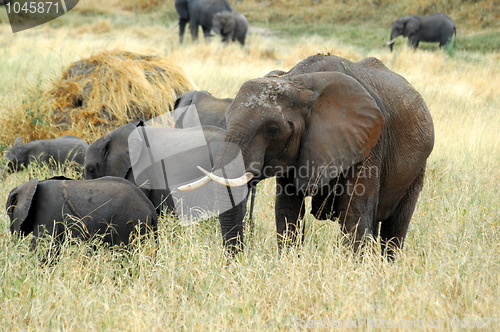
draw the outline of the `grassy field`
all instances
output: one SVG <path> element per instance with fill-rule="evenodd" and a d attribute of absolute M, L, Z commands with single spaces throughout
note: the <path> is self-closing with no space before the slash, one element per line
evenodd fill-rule
<path fill-rule="evenodd" d="M 247 239 L 246 252 L 236 261 L 228 264 L 223 255 L 217 219 L 185 227 L 169 216 L 161 219 L 158 244 L 148 240 L 136 245 L 127 252 L 102 248 L 92 252 L 87 245 L 63 247 L 59 262 L 41 268 L 35 253 L 29 251 L 29 241 L 10 237 L 8 216 L 3 212 L 0 218 L 0 330 L 121 330 L 133 331 L 183 329 L 190 330 L 280 330 L 292 328 L 351 327 L 372 330 L 385 327 L 460 330 L 468 327 L 491 331 L 499 330 L 500 233 L 500 171 L 500 102 L 499 31 L 493 1 L 480 1 L 469 4 L 459 1 L 433 1 L 434 7 L 420 1 L 409 2 L 385 1 L 383 14 L 377 16 L 376 1 L 355 1 L 355 9 L 328 1 L 315 1 L 308 12 L 299 6 L 305 1 L 276 1 L 276 7 L 260 14 L 258 8 L 269 7 L 269 1 L 241 1 L 234 7 L 248 14 L 252 29 L 245 47 L 221 45 L 219 41 L 193 44 L 188 36 L 185 45 L 179 46 L 173 8 L 158 1 L 112 1 L 105 5 L 96 0 L 80 1 L 75 10 L 51 23 L 16 34 L 11 33 L 4 10 L 0 10 L 0 112 L 16 107 L 35 93 L 50 86 L 70 63 L 104 50 L 118 49 L 167 57 L 183 68 L 198 89 L 207 90 L 217 97 L 233 97 L 243 82 L 276 69 L 287 70 L 304 58 L 318 52 L 330 52 L 354 61 L 370 55 L 381 59 L 389 68 L 402 75 L 422 94 L 433 116 L 436 135 L 435 149 L 429 159 L 425 184 L 410 226 L 405 248 L 395 263 L 390 264 L 377 257 L 358 258 L 343 246 L 338 224 L 308 217 L 304 247 L 281 257 L 277 255 L 274 227 L 273 179 L 263 181 L 258 188 L 255 235 Z M 388 40 L 391 19 L 410 9 L 424 15 L 433 9 L 454 12 L 457 24 L 468 28 L 458 36 L 457 49 L 451 54 L 430 46 L 414 51 L 407 49 L 402 39 L 391 54 L 382 44 Z M 56 174 L 77 175 L 66 169 L 52 171 L 42 166 L 1 178 L 1 197 L 6 197 L 11 189 L 30 178 L 44 178 Z M 284 19 L 284 7 L 297 14 Z M 466 17 L 467 10 L 480 16 Z M 314 13 L 310 22 L 306 20 L 307 13 Z M 4 122 L 3 130 L 13 130 Z M 474 35 L 485 37 L 476 42 Z"/>

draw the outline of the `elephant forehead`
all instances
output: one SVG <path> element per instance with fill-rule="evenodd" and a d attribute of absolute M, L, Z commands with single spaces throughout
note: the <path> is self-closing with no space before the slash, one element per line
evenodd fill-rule
<path fill-rule="evenodd" d="M 292 87 L 290 83 L 285 81 L 271 80 L 264 81 L 256 81 L 255 84 L 251 84 L 249 89 L 245 92 L 245 100 L 243 106 L 247 108 L 255 107 L 266 108 L 275 108 L 281 111 L 281 106 L 278 100 L 279 96 L 285 95 L 290 92 Z"/>

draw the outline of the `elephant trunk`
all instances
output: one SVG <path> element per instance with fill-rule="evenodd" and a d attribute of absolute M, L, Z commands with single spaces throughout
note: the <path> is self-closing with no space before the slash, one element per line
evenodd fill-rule
<path fill-rule="evenodd" d="M 239 252 L 243 251 L 243 233 L 244 225 L 243 221 L 244 217 L 244 205 L 246 200 L 243 201 L 233 206 L 222 208 L 223 212 L 219 214 L 222 238 L 223 238 L 223 244 L 229 254 L 233 256 Z M 216 195 L 218 202 L 224 201 L 224 199 L 229 193 L 227 187 L 217 186 Z"/>
<path fill-rule="evenodd" d="M 216 183 L 214 188 L 215 192 L 215 197 L 220 223 L 223 243 L 228 253 L 232 256 L 243 250 L 243 236 L 245 207 L 247 199 L 248 187 L 247 183 L 251 181 L 254 176 L 253 172 L 245 172 L 245 166 L 241 150 L 248 143 L 243 139 L 235 139 L 231 137 L 226 137 L 226 141 L 221 147 L 215 163 L 214 171 L 210 172 L 199 167 L 202 172 L 205 173 L 205 177 L 197 181 L 178 188 L 181 190 L 193 190 L 207 184 L 212 180 Z"/>
<path fill-rule="evenodd" d="M 389 46 L 391 52 L 393 51 L 393 47 L 396 39 L 398 36 L 398 34 L 394 31 L 393 30 L 390 37 L 390 41 L 386 44 Z"/>
<path fill-rule="evenodd" d="M 246 176 L 240 176 L 246 171 L 241 153 L 240 146 L 245 144 L 239 139 L 238 144 L 226 142 L 221 148 L 215 163 L 215 173 L 221 176 L 219 177 L 212 173 L 206 174 L 217 183 L 215 186 L 215 194 L 219 212 L 219 218 L 224 246 L 229 254 L 232 256 L 243 250 L 243 234 L 244 224 L 243 222 L 245 209 L 247 188 L 246 184 L 250 181 L 253 175 L 247 171 Z M 234 186 L 230 185 L 233 180 L 239 178 L 238 183 L 232 183 Z"/>

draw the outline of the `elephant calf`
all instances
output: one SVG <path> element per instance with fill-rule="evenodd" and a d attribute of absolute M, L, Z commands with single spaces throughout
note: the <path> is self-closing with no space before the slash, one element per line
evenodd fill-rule
<path fill-rule="evenodd" d="M 75 238 L 86 240 L 95 235 L 102 236 L 103 243 L 116 244 L 128 244 L 131 234 L 135 233 L 138 229 L 140 234 L 144 234 L 147 228 L 156 229 L 158 217 L 153 205 L 141 191 L 134 185 L 123 179 L 112 177 L 105 177 L 94 180 L 73 180 L 62 177 L 57 177 L 42 181 L 36 179 L 26 182 L 15 188 L 9 194 L 6 205 L 7 214 L 12 222 L 10 228 L 11 232 L 23 235 L 34 234 L 33 248 L 36 248 L 36 239 L 47 234 L 53 236 L 57 243 L 62 242 L 66 233 Z"/>
<path fill-rule="evenodd" d="M 248 29 L 248 23 L 246 17 L 242 14 L 238 12 L 233 12 L 226 11 L 215 14 L 213 20 L 213 29 L 216 33 L 222 35 L 222 42 L 237 41 L 243 46 L 244 45 Z"/>
<path fill-rule="evenodd" d="M 16 139 L 12 148 L 8 150 L 5 156 L 7 160 L 7 169 L 10 171 L 19 171 L 22 167 L 26 167 L 32 162 L 44 163 L 52 160 L 58 165 L 68 162 L 73 162 L 79 165 L 83 166 L 86 152 L 88 148 L 88 144 L 83 140 L 75 136 L 66 135 L 55 139 L 37 140 L 22 144 L 20 138 Z"/>

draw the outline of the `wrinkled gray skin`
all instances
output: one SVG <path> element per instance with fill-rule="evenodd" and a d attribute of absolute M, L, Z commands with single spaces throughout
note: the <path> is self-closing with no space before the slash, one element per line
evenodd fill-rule
<path fill-rule="evenodd" d="M 202 27 L 203 32 L 205 39 L 209 38 L 213 24 L 213 17 L 216 13 L 224 11 L 233 11 L 227 0 L 176 0 L 175 5 L 179 18 L 179 40 L 182 45 L 183 42 L 186 24 L 189 22 L 190 31 L 193 42 L 198 39 L 198 26 Z"/>
<path fill-rule="evenodd" d="M 408 38 L 408 45 L 411 47 L 416 49 L 419 45 L 419 41 L 428 42 L 439 42 L 439 47 L 442 47 L 451 42 L 452 36 L 456 34 L 456 25 L 448 16 L 442 13 L 437 13 L 427 16 L 407 16 L 399 18 L 393 23 L 389 42 L 388 43 L 391 51 L 393 50 L 394 42 L 398 36 L 403 36 Z"/>
<path fill-rule="evenodd" d="M 83 166 L 86 152 L 88 145 L 85 141 L 75 136 L 68 135 L 53 139 L 31 141 L 21 145 L 21 139 L 17 138 L 12 148 L 7 151 L 5 157 L 7 160 L 7 169 L 10 171 L 18 171 L 23 167 L 27 167 L 31 162 L 44 163 L 48 162 L 52 159 L 58 166 L 69 161 Z"/>
<path fill-rule="evenodd" d="M 227 43 L 231 41 L 238 41 L 242 46 L 244 45 L 248 29 L 248 23 L 246 17 L 241 13 L 232 11 L 234 12 L 221 12 L 214 15 L 213 22 L 213 29 L 215 33 L 221 35 L 223 42 Z"/>
<path fill-rule="evenodd" d="M 143 122 L 126 124 L 114 130 L 90 145 L 86 156 L 84 174 L 84 179 L 94 179 L 106 176 L 114 176 L 126 179 L 140 187 L 156 208 L 158 214 L 165 209 L 170 213 L 174 208 L 174 203 L 169 189 L 150 189 L 150 185 L 144 182 L 148 181 L 147 174 L 134 176 L 133 169 L 131 164 L 128 140 L 131 133 L 137 128 L 144 128 L 148 130 L 153 127 L 145 127 Z M 210 169 L 214 166 L 212 160 L 202 158 L 199 149 L 209 149 L 214 159 L 218 152 L 220 143 L 224 141 L 225 133 L 222 129 L 210 126 L 204 126 L 203 131 L 207 144 L 196 149 L 189 148 L 195 138 L 195 133 L 199 132 L 200 128 L 189 128 L 177 131 L 175 137 L 163 136 L 166 145 L 174 140 L 183 142 L 186 146 L 186 152 L 173 158 L 163 161 L 169 176 L 181 173 L 186 182 L 200 177 L 199 170 L 195 167 L 199 163 Z M 141 178 L 138 184 L 136 178 Z M 178 179 L 182 176 L 174 176 Z"/>
<path fill-rule="evenodd" d="M 225 129 L 226 125 L 225 120 L 225 112 L 227 108 L 233 100 L 232 98 L 221 99 L 214 97 L 207 91 L 188 91 L 177 98 L 175 102 L 174 116 L 176 120 L 175 125 L 176 128 L 186 128 L 200 125 L 206 125 L 213 126 Z M 192 105 L 196 105 L 196 114 L 194 109 L 186 113 L 186 108 Z"/>
<path fill-rule="evenodd" d="M 227 130 L 226 144 L 232 143 L 240 149 L 226 149 L 216 160 L 216 169 L 223 167 L 241 150 L 245 165 L 245 171 L 254 174 L 253 182 L 275 176 L 277 184 L 275 214 L 279 248 L 300 243 L 304 211 L 304 201 L 307 196 L 312 196 L 312 214 L 319 219 L 339 220 L 342 230 L 357 250 L 367 237 L 381 236 L 383 253 L 392 259 L 395 250 L 402 248 L 410 220 L 423 184 L 426 162 L 434 143 L 434 131 L 431 116 L 422 97 L 403 77 L 391 71 L 375 58 L 367 58 L 358 62 L 353 62 L 334 56 L 315 55 L 301 61 L 287 73 L 280 76 L 254 79 L 244 83 L 226 113 Z M 241 205 L 219 216 L 224 244 L 231 254 L 243 249 L 243 230 Z"/>
<path fill-rule="evenodd" d="M 130 235 L 136 231 L 135 227 L 139 225 L 140 234 L 144 234 L 148 226 L 155 231 L 157 224 L 157 215 L 152 204 L 140 190 L 128 181 L 119 178 L 107 177 L 89 181 L 68 179 L 61 177 L 40 181 L 36 179 L 26 182 L 15 188 L 9 194 L 6 205 L 7 213 L 11 221 L 10 232 L 25 235 L 33 232 L 34 236 L 33 249 L 36 245 L 37 239 L 47 234 L 53 236 L 57 243 L 63 240 L 67 229 L 71 237 L 86 240 L 95 235 L 102 235 L 102 241 L 111 244 L 128 244 Z"/>

